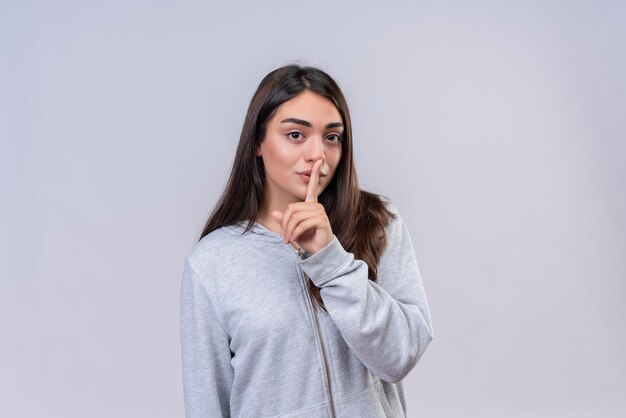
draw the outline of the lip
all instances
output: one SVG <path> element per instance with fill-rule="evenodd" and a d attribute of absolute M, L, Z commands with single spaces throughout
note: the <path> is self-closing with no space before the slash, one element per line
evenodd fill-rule
<path fill-rule="evenodd" d="M 310 179 L 310 175 L 305 174 L 301 173 L 298 173 L 299 177 L 304 181 L 306 182 L 304 183 L 309 183 Z"/>
<path fill-rule="evenodd" d="M 297 174 L 302 175 L 309 177 L 310 177 L 312 170 L 307 170 L 305 171 L 297 172 Z M 325 177 L 326 175 L 320 172 L 319 175 L 319 177 Z"/>

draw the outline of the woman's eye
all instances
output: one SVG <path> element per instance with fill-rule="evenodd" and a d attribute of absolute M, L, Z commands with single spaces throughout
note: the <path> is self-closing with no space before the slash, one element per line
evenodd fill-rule
<path fill-rule="evenodd" d="M 340 142 L 342 138 L 341 137 L 340 135 L 336 134 L 331 134 L 327 136 L 327 140 L 331 141 L 332 142 Z"/>
<path fill-rule="evenodd" d="M 301 135 L 303 135 L 299 132 L 289 132 L 288 135 L 289 139 L 293 140 L 297 140 L 301 139 Z"/>

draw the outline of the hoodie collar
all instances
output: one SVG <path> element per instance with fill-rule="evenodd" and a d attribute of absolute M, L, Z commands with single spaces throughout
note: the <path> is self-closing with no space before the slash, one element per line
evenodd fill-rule
<path fill-rule="evenodd" d="M 281 235 L 275 232 L 271 231 L 264 226 L 255 221 L 250 230 L 245 233 L 245 235 L 252 239 L 273 242 L 278 243 L 282 243 L 282 239 Z M 241 221 L 234 224 L 225 227 L 230 231 L 235 234 L 239 235 L 243 235 L 246 228 L 248 224 L 248 221 Z"/>

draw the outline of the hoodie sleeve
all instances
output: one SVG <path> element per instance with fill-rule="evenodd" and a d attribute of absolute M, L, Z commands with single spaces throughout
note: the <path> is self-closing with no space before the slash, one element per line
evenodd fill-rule
<path fill-rule="evenodd" d="M 326 309 L 348 345 L 370 371 L 384 381 L 395 383 L 404 378 L 415 365 L 432 339 L 433 335 L 429 311 L 418 267 L 407 228 L 394 207 L 390 205 L 390 209 L 396 216 L 387 226 L 387 246 L 379 260 L 377 282 L 369 281 L 367 264 L 344 249 L 336 237 L 323 249 L 299 262 L 303 270 L 320 290 Z"/>
<path fill-rule="evenodd" d="M 184 395 L 186 414 L 186 418 L 207 417 L 230 417 L 230 394 L 233 378 L 229 338 L 221 326 L 217 317 L 206 286 L 200 279 L 187 259 L 184 269 L 181 290 L 181 340 Z"/>

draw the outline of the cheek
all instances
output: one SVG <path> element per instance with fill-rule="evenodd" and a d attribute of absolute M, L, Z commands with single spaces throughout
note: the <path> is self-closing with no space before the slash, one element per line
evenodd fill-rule
<path fill-rule="evenodd" d="M 266 148 L 263 151 L 264 161 L 267 169 L 271 170 L 286 167 L 293 165 L 294 159 L 294 155 L 293 151 L 289 149 L 289 147 L 284 144 L 268 143 Z"/>
<path fill-rule="evenodd" d="M 338 149 L 333 149 L 329 150 L 326 154 L 326 160 L 330 167 L 332 168 L 333 172 L 335 171 L 340 161 L 342 153 L 340 148 L 336 148 Z"/>
<path fill-rule="evenodd" d="M 279 161 L 284 165 L 290 165 L 295 161 L 293 160 L 297 160 L 297 156 L 294 156 L 294 153 L 290 150 L 288 146 L 284 146 L 282 147 L 278 147 L 275 151 L 275 158 Z"/>

